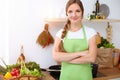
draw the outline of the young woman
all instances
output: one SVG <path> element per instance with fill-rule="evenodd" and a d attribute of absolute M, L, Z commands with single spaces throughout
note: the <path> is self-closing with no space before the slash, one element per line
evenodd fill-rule
<path fill-rule="evenodd" d="M 96 31 L 92 28 L 86 26 L 82 24 L 82 21 L 84 10 L 82 2 L 79 0 L 69 0 L 67 4 L 66 5 L 66 13 L 68 20 L 64 28 L 58 31 L 56 35 L 55 41 L 53 49 L 53 57 L 57 62 L 61 62 L 61 69 L 60 80 L 92 80 L 92 76 L 91 63 L 94 63 L 96 58 L 97 49 L 96 40 Z M 59 50 L 59 45 L 61 41 L 61 39 L 63 43 L 63 47 L 65 50 L 64 52 Z"/>

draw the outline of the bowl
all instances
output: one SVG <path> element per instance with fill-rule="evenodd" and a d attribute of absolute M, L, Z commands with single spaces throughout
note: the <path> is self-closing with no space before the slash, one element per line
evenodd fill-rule
<path fill-rule="evenodd" d="M 56 78 L 54 79 L 59 79 L 61 67 L 61 65 L 53 65 L 51 66 L 50 66 L 48 71 L 52 77 Z"/>

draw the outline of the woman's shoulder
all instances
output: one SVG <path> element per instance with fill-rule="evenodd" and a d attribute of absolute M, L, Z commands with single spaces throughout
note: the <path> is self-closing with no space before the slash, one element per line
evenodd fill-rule
<path fill-rule="evenodd" d="M 96 30 L 94 28 L 86 26 L 84 26 L 87 37 L 89 39 L 93 36 L 97 34 Z"/>
<path fill-rule="evenodd" d="M 56 36 L 57 37 L 59 37 L 60 38 L 62 34 L 63 29 L 61 29 L 57 31 Z"/>
<path fill-rule="evenodd" d="M 90 31 L 95 31 L 95 29 L 91 27 L 86 26 L 84 25 L 85 30 Z"/>
<path fill-rule="evenodd" d="M 61 34 L 63 30 L 64 29 L 59 29 L 61 30 L 58 30 L 56 34 Z"/>
<path fill-rule="evenodd" d="M 95 29 L 91 27 L 85 26 L 84 25 L 85 31 L 87 34 L 96 34 L 97 33 Z"/>

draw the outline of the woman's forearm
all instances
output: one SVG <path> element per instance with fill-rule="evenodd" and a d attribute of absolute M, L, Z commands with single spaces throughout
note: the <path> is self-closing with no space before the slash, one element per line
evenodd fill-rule
<path fill-rule="evenodd" d="M 88 51 L 84 51 L 80 52 L 76 52 L 72 53 L 60 52 L 56 52 L 54 53 L 53 51 L 54 56 L 53 54 L 53 58 L 57 61 L 62 62 L 68 62 L 76 59 L 80 57 L 84 56 L 88 54 Z"/>
<path fill-rule="evenodd" d="M 96 59 L 97 53 L 97 47 L 93 47 L 95 48 L 90 48 L 90 49 L 87 55 L 76 58 L 68 62 L 71 63 L 77 64 L 90 63 L 94 63 Z"/>
<path fill-rule="evenodd" d="M 96 40 L 96 36 L 93 36 L 89 41 L 89 48 L 88 55 L 87 55 L 73 59 L 74 60 L 69 61 L 69 63 L 79 64 L 88 63 L 94 63 L 96 59 L 97 53 L 97 49 Z"/>
<path fill-rule="evenodd" d="M 95 60 L 96 59 L 89 56 L 81 56 L 83 57 L 79 57 L 74 59 L 70 61 L 69 62 L 69 63 L 78 64 L 91 63 L 93 63 Z"/>

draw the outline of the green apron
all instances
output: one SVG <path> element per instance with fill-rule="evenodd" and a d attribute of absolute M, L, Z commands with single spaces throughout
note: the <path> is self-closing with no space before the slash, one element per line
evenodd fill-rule
<path fill-rule="evenodd" d="M 75 64 L 64 62 L 62 62 L 61 74 L 60 75 L 60 80 L 93 80 L 92 77 L 92 71 L 90 63 L 80 64 Z M 71 52 L 76 52 L 81 51 L 88 50 L 88 45 L 85 32 L 84 27 L 82 27 L 82 29 L 84 37 L 83 39 L 68 39 L 67 36 L 67 34 L 64 40 L 64 44 L 63 44 L 65 49 L 68 53 L 69 54 Z"/>

